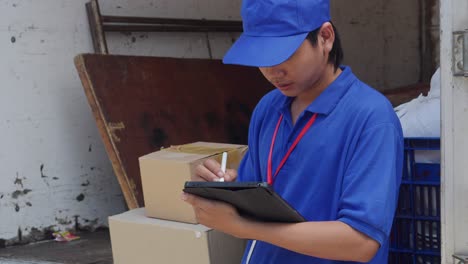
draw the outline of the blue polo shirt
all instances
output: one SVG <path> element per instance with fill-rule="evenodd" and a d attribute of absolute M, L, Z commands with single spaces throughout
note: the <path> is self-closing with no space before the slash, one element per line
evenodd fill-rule
<path fill-rule="evenodd" d="M 290 106 L 293 98 L 287 97 L 276 89 L 264 96 L 254 110 L 249 129 L 249 149 L 239 168 L 238 181 L 267 181 L 267 163 L 272 136 L 280 115 L 284 116 L 278 131 L 273 153 L 272 168 L 274 173 L 285 154 L 313 113 L 318 113 L 317 119 L 298 144 L 276 177 L 273 186 L 276 192 L 309 221 L 341 221 L 372 238 L 380 244 L 379 251 L 370 263 L 380 264 L 387 263 L 389 244 L 389 236 L 397 203 L 403 163 L 403 137 L 400 123 L 389 101 L 377 91 L 358 80 L 349 67 L 342 67 L 343 71 L 334 82 L 321 93 L 306 109 L 299 117 L 295 125 L 292 124 Z M 326 260 L 300 254 L 258 240 L 250 259 L 250 264 L 275 263 L 312 263 L 316 264 L 345 263 L 355 263 Z M 252 241 L 249 241 L 242 263 L 246 263 L 246 258 Z"/>

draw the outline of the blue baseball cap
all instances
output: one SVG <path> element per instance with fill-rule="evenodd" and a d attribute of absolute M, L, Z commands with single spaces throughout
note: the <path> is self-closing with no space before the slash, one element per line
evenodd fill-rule
<path fill-rule="evenodd" d="M 223 58 L 223 63 L 228 64 L 236 64 L 248 66 L 262 67 L 273 66 L 282 63 L 292 56 L 305 39 L 309 32 L 316 30 L 326 22 L 330 21 L 330 15 L 329 0 L 244 0 L 242 6 L 241 14 L 243 21 L 243 27 L 244 31 Z"/>

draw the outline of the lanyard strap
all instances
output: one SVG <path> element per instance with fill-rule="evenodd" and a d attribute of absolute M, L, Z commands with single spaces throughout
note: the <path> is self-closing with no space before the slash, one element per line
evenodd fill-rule
<path fill-rule="evenodd" d="M 312 125 L 315 121 L 317 116 L 316 112 L 309 120 L 295 140 L 281 161 L 273 177 L 272 174 L 272 155 L 276 138 L 281 122 L 283 118 L 283 115 L 280 116 L 275 129 L 270 147 L 270 150 L 268 158 L 267 179 L 269 185 L 273 185 L 273 182 L 280 170 L 283 166 L 296 146 L 307 131 Z"/>

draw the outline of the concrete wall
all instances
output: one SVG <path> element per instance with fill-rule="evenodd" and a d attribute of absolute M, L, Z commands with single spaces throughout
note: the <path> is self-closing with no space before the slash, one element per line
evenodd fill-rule
<path fill-rule="evenodd" d="M 331 1 L 333 6 L 332 11 L 332 16 L 342 38 L 345 55 L 345 63 L 352 66 L 354 72 L 363 80 L 379 90 L 389 89 L 416 83 L 420 78 L 420 65 L 419 42 L 420 37 L 419 14 L 419 1 L 395 0 L 391 1 L 385 0 L 357 0 L 353 1 L 341 0 Z"/>

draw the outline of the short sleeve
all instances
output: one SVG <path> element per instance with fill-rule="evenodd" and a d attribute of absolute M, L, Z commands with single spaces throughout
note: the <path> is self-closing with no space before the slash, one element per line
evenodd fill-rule
<path fill-rule="evenodd" d="M 257 180 L 253 172 L 255 171 L 254 169 L 253 162 L 251 158 L 250 150 L 247 150 L 247 151 L 242 160 L 239 167 L 238 172 L 238 176 L 237 181 L 244 182 L 248 182 L 255 181 Z"/>
<path fill-rule="evenodd" d="M 377 241 L 382 245 L 388 238 L 391 228 L 398 199 L 399 188 L 401 181 L 403 158 L 403 137 L 394 123 L 385 123 L 370 128 L 366 130 L 361 134 L 345 172 L 342 185 L 342 191 L 339 204 L 338 220 L 347 224 Z"/>

